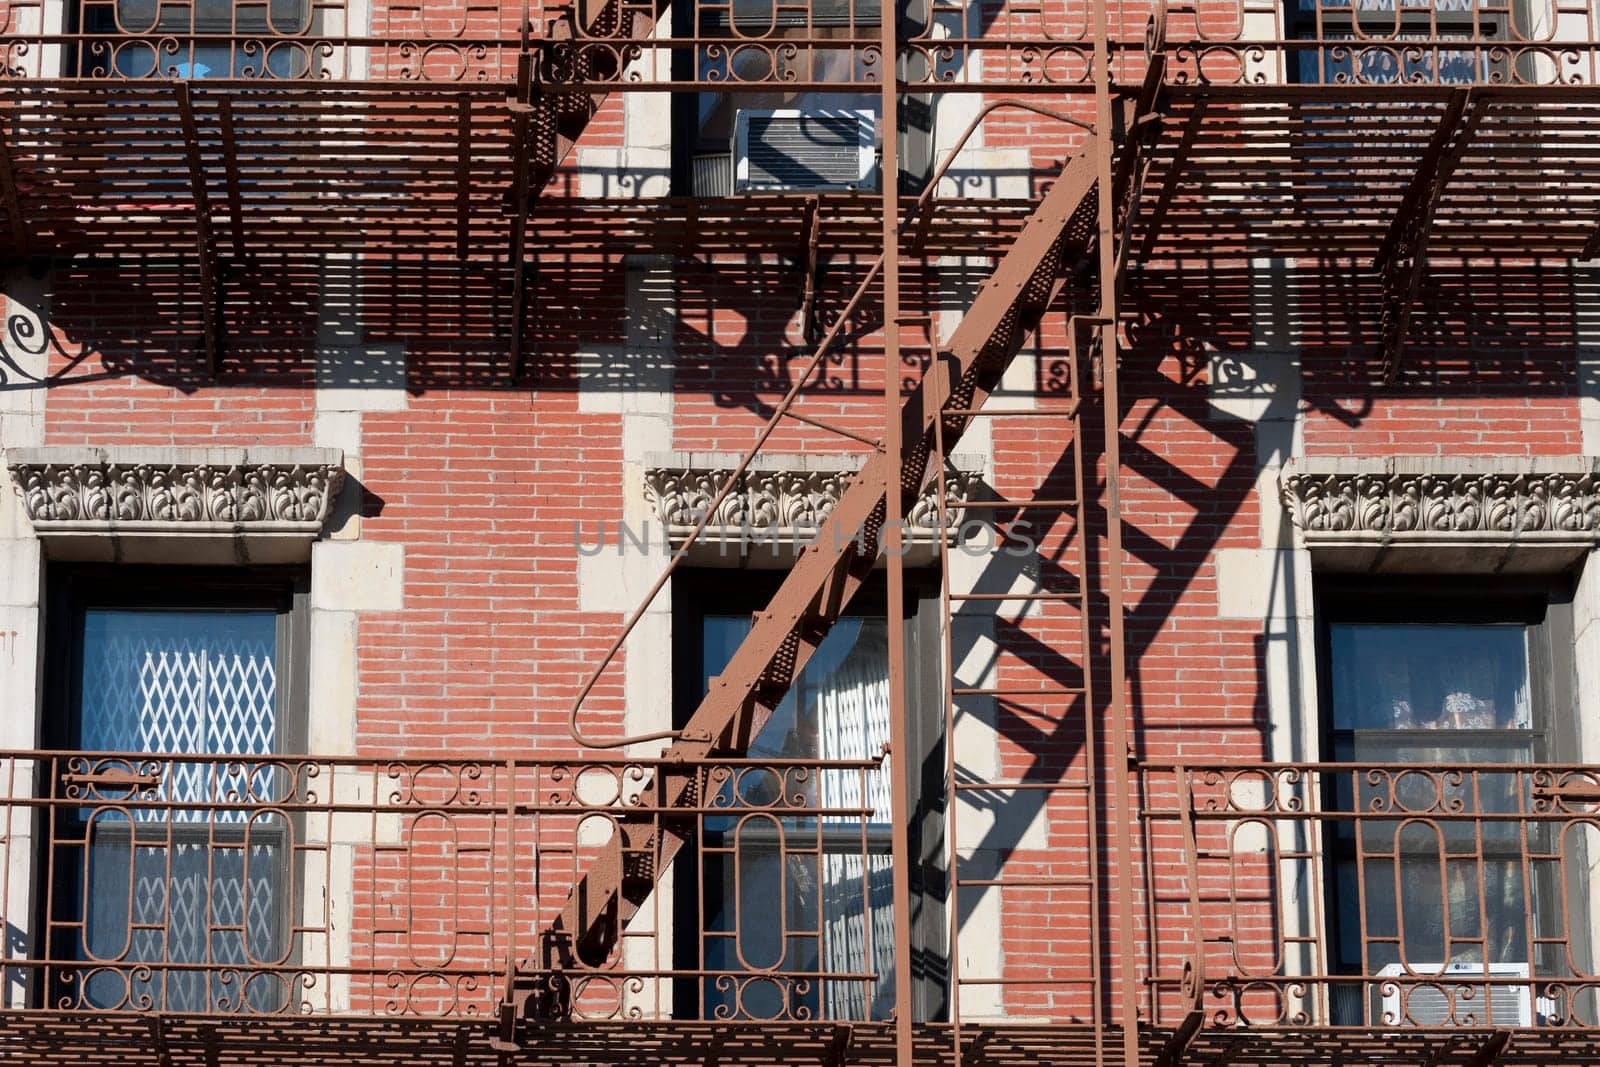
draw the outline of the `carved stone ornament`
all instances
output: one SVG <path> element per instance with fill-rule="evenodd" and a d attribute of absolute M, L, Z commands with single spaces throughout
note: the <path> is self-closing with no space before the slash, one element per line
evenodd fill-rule
<path fill-rule="evenodd" d="M 219 449 L 143 448 L 109 449 L 66 447 L 11 450 L 6 457 L 8 469 L 22 499 L 25 513 L 39 533 L 243 534 L 258 533 L 315 536 L 329 517 L 344 480 L 343 453 L 336 449 Z"/>
<path fill-rule="evenodd" d="M 816 531 L 826 520 L 854 476 L 854 469 L 829 457 L 762 457 L 762 469 L 746 469 L 739 483 L 716 508 L 703 536 L 714 540 L 751 530 L 765 532 Z M 656 519 L 665 525 L 670 537 L 684 537 L 695 527 L 735 468 L 738 457 L 716 457 L 730 462 L 696 462 L 697 456 L 678 462 L 661 462 L 645 467 L 643 491 Z M 960 527 L 962 513 L 959 503 L 971 498 L 981 484 L 980 460 L 954 457 L 958 468 L 946 475 L 947 504 L 952 504 L 947 515 L 949 531 Z M 939 525 L 938 506 L 931 485 L 906 513 L 907 534 L 931 539 Z"/>
<path fill-rule="evenodd" d="M 1394 457 L 1380 460 L 1323 458 L 1294 460 L 1286 466 L 1281 481 L 1282 499 L 1307 546 L 1380 542 L 1387 544 L 1515 543 L 1590 544 L 1600 541 L 1600 457 L 1485 459 L 1422 457 Z"/>

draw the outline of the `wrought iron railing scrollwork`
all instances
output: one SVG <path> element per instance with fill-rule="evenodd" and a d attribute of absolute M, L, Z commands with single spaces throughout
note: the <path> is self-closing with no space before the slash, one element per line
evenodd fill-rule
<path fill-rule="evenodd" d="M 669 819 L 704 842 L 699 862 L 724 883 L 703 930 L 676 935 L 701 940 L 699 951 L 671 950 L 674 901 L 659 893 L 658 913 L 632 930 L 608 959 L 537 977 L 557 985 L 574 1019 L 832 1019 L 872 1000 L 851 993 L 882 981 L 868 882 L 880 864 L 870 786 L 882 760 L 723 760 L 695 766 L 702 793 L 693 807 L 663 805 L 656 760 L 342 759 L 0 751 L 0 910 L 11 933 L 0 952 L 0 985 L 12 1009 L 212 1016 L 340 1015 L 492 1018 L 502 995 L 505 960 L 527 953 L 619 823 Z M 805 946 L 768 959 L 755 950 L 759 945 Z M 704 998 L 672 997 L 686 983 L 704 986 Z M 741 907 L 760 922 L 728 924 Z"/>
<path fill-rule="evenodd" d="M 1156 876 L 1151 979 L 1156 1017 L 1170 1028 L 1192 1010 L 1193 975 L 1203 974 L 1204 1023 L 1210 1026 L 1257 1028 L 1349 1027 L 1586 1030 L 1600 1027 L 1600 971 L 1595 958 L 1600 915 L 1589 872 L 1600 851 L 1600 766 L 1232 763 L 1143 767 L 1147 861 Z"/>
<path fill-rule="evenodd" d="M 159 17 L 134 17 L 146 9 L 127 0 L 92 0 L 71 23 L 47 0 L 8 0 L 0 6 L 0 78 L 135 81 L 199 78 L 256 86 L 303 81 L 505 86 L 518 82 L 519 66 L 531 52 L 540 84 L 577 90 L 695 85 L 720 91 L 842 89 L 870 92 L 892 68 L 911 90 L 1092 90 L 1094 80 L 1093 7 L 1078 0 L 971 5 L 935 0 L 907 32 L 893 63 L 880 54 L 879 5 L 862 1 L 780 8 L 721 0 L 696 0 L 692 23 L 662 32 L 656 0 L 616 0 L 581 18 L 569 0 L 468 0 L 424 6 L 415 2 L 357 5 L 345 0 L 293 0 L 219 20 L 203 0 L 159 5 Z M 1541 0 L 1509 5 L 1487 0 L 1319 0 L 1303 5 L 1261 4 L 1243 0 L 1162 1 L 1113 8 L 1108 19 L 1108 58 L 1113 82 L 1137 85 L 1150 58 L 1165 47 L 1172 83 L 1403 85 L 1417 84 L 1556 85 L 1597 83 L 1596 8 L 1584 0 Z"/>

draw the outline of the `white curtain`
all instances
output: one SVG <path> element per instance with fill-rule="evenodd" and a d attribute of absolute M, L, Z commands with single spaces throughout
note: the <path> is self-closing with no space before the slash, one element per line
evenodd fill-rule
<path fill-rule="evenodd" d="M 821 972 L 836 974 L 875 972 L 879 977 L 871 986 L 859 981 L 825 981 L 821 999 L 824 1017 L 835 1019 L 884 1018 L 893 1000 L 894 960 L 891 857 L 886 854 L 863 855 L 860 846 L 822 855 Z M 826 760 L 862 760 L 876 758 L 889 735 L 888 660 L 884 624 L 877 620 L 860 620 L 852 647 L 837 667 L 808 689 L 808 713 L 816 724 L 819 756 Z M 818 799 L 823 810 L 871 808 L 870 826 L 886 830 L 895 816 L 888 760 L 876 770 L 828 769 L 819 774 Z M 850 814 L 824 815 L 823 824 L 859 831 L 862 817 Z"/>

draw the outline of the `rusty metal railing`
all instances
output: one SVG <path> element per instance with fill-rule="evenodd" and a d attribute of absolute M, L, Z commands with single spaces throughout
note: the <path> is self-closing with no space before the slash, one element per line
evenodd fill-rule
<path fill-rule="evenodd" d="M 580 1019 L 867 1020 L 884 1000 L 887 915 L 887 774 L 878 760 L 725 760 L 695 764 L 699 802 L 662 807 L 652 760 L 389 760 L 0 752 L 0 908 L 8 934 L 0 953 L 0 985 L 7 1009 L 215 1015 L 327 1015 L 491 1017 L 504 988 L 504 967 L 537 939 L 621 817 L 668 820 L 698 841 L 697 864 L 679 880 L 698 881 L 696 930 L 670 933 L 676 900 L 665 889 L 606 961 L 541 976 Z M 646 871 L 653 857 L 639 853 L 626 861 Z"/>
<path fill-rule="evenodd" d="M 1600 1026 L 1600 904 L 1590 880 L 1600 855 L 1600 766 L 1365 764 L 1145 766 L 1142 777 L 1152 931 L 1150 993 L 1160 1025 L 1182 1028 L 1183 1022 L 1235 1028 L 1582 1029 Z"/>
<path fill-rule="evenodd" d="M 695 858 L 631 925 L 609 958 L 535 976 L 578 1020 L 883 1021 L 892 998 L 887 773 L 880 760 L 720 760 L 694 764 L 700 802 L 666 807 L 653 792 L 664 777 L 652 760 L 385 760 L 0 752 L 0 908 L 8 933 L 0 955 L 0 986 L 8 1010 L 150 1012 L 178 1015 L 492 1017 L 504 987 L 506 959 L 525 958 L 623 816 L 669 821 L 698 842 Z M 1170 1033 L 1198 1012 L 1197 1024 L 1233 1029 L 1587 1029 L 1600 1027 L 1600 917 L 1589 875 L 1600 854 L 1600 768 L 1540 765 L 1232 764 L 1141 768 L 1149 954 L 1140 968 L 1156 1027 Z M 625 862 L 645 877 L 654 857 L 639 852 Z M 1069 933 L 1083 916 L 1061 912 L 1054 923 Z"/>
<path fill-rule="evenodd" d="M 241 83 L 356 81 L 509 86 L 524 75 L 543 86 L 579 90 L 688 88 L 800 92 L 826 87 L 874 91 L 885 70 L 877 0 L 843 0 L 780 8 L 731 0 L 696 0 L 692 24 L 659 33 L 657 0 L 622 0 L 591 11 L 565 0 L 399 0 L 370 4 L 353 0 L 278 0 L 250 3 L 89 0 L 74 6 L 35 0 L 0 1 L 0 78 L 127 82 L 192 78 Z M 1169 8 L 1170 81 L 1253 85 L 1594 84 L 1600 77 L 1596 8 L 1585 0 L 1376 0 L 1357 3 L 1350 0 L 1187 0 Z M 965 2 L 934 0 L 906 26 L 896 68 L 904 85 L 930 91 L 1093 89 L 1095 5 L 1085 0 L 1009 1 L 974 12 Z M 1144 32 L 1155 5 L 1139 1 L 1109 5 L 1105 27 L 1112 80 L 1136 84 L 1149 58 Z"/>

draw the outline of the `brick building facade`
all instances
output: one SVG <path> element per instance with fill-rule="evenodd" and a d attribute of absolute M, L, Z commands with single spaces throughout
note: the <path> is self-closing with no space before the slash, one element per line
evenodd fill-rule
<path fill-rule="evenodd" d="M 7 267 L 0 352 L 0 730 L 4 784 L 0 1049 L 20 1062 L 285 1063 L 1572 1062 L 1599 1061 L 1600 995 L 1589 872 L 1600 845 L 1600 582 L 1588 560 L 1600 533 L 1594 199 L 1595 13 L 1588 5 L 1158 5 L 909 4 L 884 42 L 879 5 L 302 3 L 12 3 L 0 7 L 0 180 Z M 901 91 L 881 91 L 888 47 Z"/>

